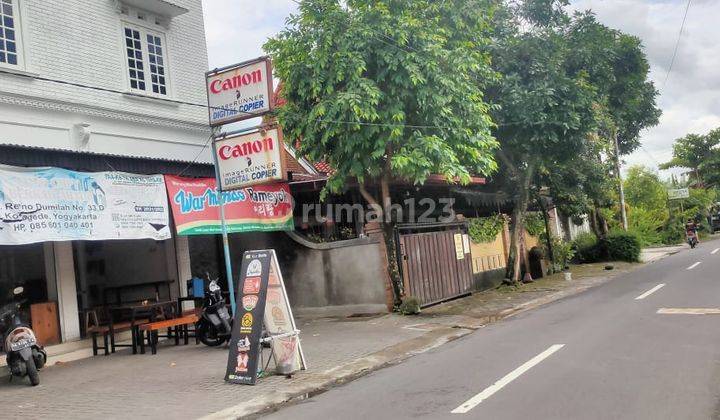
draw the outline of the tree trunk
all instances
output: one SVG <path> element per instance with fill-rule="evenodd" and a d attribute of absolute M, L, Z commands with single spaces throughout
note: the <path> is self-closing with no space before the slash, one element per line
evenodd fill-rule
<path fill-rule="evenodd" d="M 522 273 L 521 268 L 521 261 L 525 259 L 523 258 L 520 237 L 525 225 L 525 217 L 529 200 L 529 181 L 532 177 L 526 177 L 522 184 L 518 186 L 517 196 L 513 210 L 510 237 L 510 246 L 508 262 L 506 273 L 506 280 L 513 284 L 517 284 L 520 282 Z"/>
<path fill-rule="evenodd" d="M 404 291 L 403 282 L 399 272 L 397 248 L 395 233 L 395 222 L 391 210 L 391 199 L 389 183 L 390 175 L 386 172 L 381 179 L 381 199 L 383 211 L 383 234 L 384 238 L 388 264 L 388 273 L 393 287 L 394 301 L 395 306 L 399 306 L 404 296 Z"/>
<path fill-rule="evenodd" d="M 551 231 L 547 209 L 546 204 L 542 196 L 541 197 L 538 192 L 538 202 L 540 206 L 542 213 L 543 218 L 546 232 L 545 237 L 546 244 L 548 251 L 548 258 L 551 262 L 549 270 L 549 274 L 553 274 L 554 272 L 555 261 L 554 252 L 552 245 L 552 238 Z"/>
<path fill-rule="evenodd" d="M 510 229 L 510 246 L 509 248 L 505 282 L 514 285 L 519 284 L 521 277 L 521 259 L 524 259 L 521 252 L 520 235 L 523 230 L 525 225 L 524 221 L 530 194 L 530 184 L 535 175 L 535 163 L 529 162 L 526 167 L 522 169 L 517 165 L 500 149 L 497 155 L 506 166 L 512 175 L 513 180 L 517 185 Z M 530 157 L 527 155 L 519 157 L 521 162 L 528 162 Z"/>

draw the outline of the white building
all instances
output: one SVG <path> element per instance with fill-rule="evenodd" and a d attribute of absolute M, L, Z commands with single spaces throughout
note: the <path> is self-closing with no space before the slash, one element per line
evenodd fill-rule
<path fill-rule="evenodd" d="M 19 166 L 52 166 L 81 171 L 121 171 L 145 174 L 161 173 L 212 176 L 210 161 L 204 74 L 208 66 L 201 0 L 0 0 L 0 164 Z M 172 297 L 177 295 L 184 280 L 190 277 L 188 243 L 185 236 L 165 241 L 91 241 L 49 242 L 19 246 L 0 246 L 0 304 L 6 299 L 5 292 L 18 282 L 30 287 L 31 302 L 57 302 L 62 341 L 80 338 L 82 310 L 102 300 L 100 285 L 136 282 L 149 278 L 172 280 Z"/>

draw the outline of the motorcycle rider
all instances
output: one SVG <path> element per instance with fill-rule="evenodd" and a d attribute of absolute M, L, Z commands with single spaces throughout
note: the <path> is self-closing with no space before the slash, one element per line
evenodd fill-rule
<path fill-rule="evenodd" d="M 698 233 L 699 227 L 692 218 L 689 218 L 685 225 L 686 235 L 687 236 L 691 235 L 692 234 L 694 235 L 697 243 L 699 244 L 699 238 Z"/>

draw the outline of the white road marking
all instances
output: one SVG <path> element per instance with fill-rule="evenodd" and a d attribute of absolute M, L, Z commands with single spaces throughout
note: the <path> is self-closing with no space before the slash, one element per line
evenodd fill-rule
<path fill-rule="evenodd" d="M 661 308 L 656 312 L 659 314 L 672 314 L 695 315 L 720 315 L 720 308 Z"/>
<path fill-rule="evenodd" d="M 522 365 L 478 394 L 474 396 L 455 409 L 450 412 L 454 414 L 462 414 L 466 413 L 486 399 L 493 395 L 511 382 L 548 357 L 566 345 L 564 344 L 554 344 L 544 351 Z"/>
<path fill-rule="evenodd" d="M 711 253 L 712 254 L 716 254 L 719 250 L 720 252 L 720 248 L 718 248 L 714 249 Z"/>
<path fill-rule="evenodd" d="M 649 290 L 642 294 L 636 297 L 635 300 L 641 300 L 647 297 L 658 290 L 665 286 L 665 284 L 658 284 L 658 285 Z"/>
<path fill-rule="evenodd" d="M 693 264 L 687 268 L 687 270 L 691 270 L 695 268 L 696 267 L 701 264 L 701 262 L 697 262 Z"/>

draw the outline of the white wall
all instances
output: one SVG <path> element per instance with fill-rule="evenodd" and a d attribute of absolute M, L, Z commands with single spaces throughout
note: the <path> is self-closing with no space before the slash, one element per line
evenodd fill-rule
<path fill-rule="evenodd" d="M 141 157 L 149 157 L 191 161 L 209 138 L 206 108 L 173 103 L 151 98 L 138 98 L 120 93 L 104 92 L 0 73 L 0 143 L 43 147 Z M 23 36 L 25 64 L 22 74 L 105 88 L 122 92 L 128 91 L 121 21 L 126 18 L 119 13 L 114 0 L 19 0 L 21 13 L 20 23 Z M 170 91 L 169 99 L 201 104 L 206 102 L 204 72 L 208 69 L 201 0 L 172 0 L 190 11 L 171 19 L 165 32 Z M 91 135 L 87 146 L 82 147 L 71 139 L 70 129 L 76 123 L 88 123 Z M 207 149 L 200 159 L 209 163 L 210 155 Z"/>

